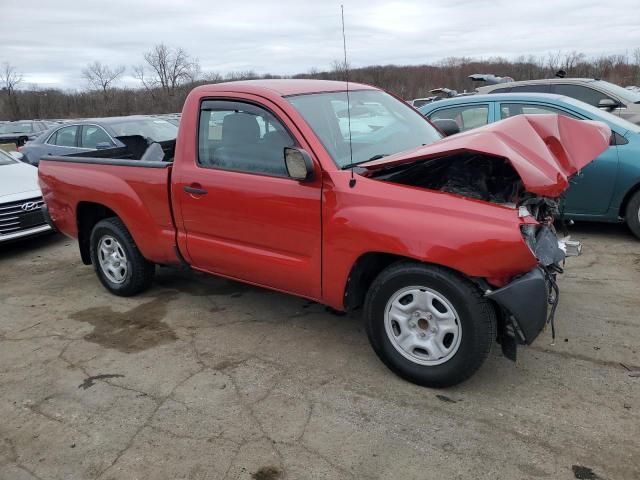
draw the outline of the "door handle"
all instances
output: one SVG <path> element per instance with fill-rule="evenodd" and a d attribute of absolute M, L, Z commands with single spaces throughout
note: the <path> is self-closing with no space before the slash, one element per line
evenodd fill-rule
<path fill-rule="evenodd" d="M 208 191 L 204 189 L 196 187 L 190 186 L 185 186 L 184 185 L 183 190 L 187 193 L 195 195 L 204 195 L 208 193 Z"/>

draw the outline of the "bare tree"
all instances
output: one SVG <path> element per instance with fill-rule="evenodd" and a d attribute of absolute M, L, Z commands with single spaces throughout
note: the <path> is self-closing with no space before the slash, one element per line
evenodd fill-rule
<path fill-rule="evenodd" d="M 3 84 L 2 89 L 6 91 L 11 95 L 14 93 L 17 86 L 21 83 L 23 78 L 22 74 L 17 71 L 15 67 L 7 62 L 2 64 L 2 69 L 0 73 L 0 82 Z"/>
<path fill-rule="evenodd" d="M 341 80 L 343 81 L 348 79 L 348 74 L 350 70 L 350 66 L 349 63 L 343 60 L 339 60 L 335 59 L 332 63 L 331 70 L 332 78 L 336 80 Z"/>
<path fill-rule="evenodd" d="M 85 67 L 82 71 L 82 75 L 91 87 L 102 91 L 105 95 L 110 87 L 125 71 L 125 67 L 121 65 L 113 68 L 113 69 L 106 65 L 101 64 L 98 60 Z"/>
<path fill-rule="evenodd" d="M 574 51 L 567 53 L 563 55 L 562 64 L 562 70 L 569 71 L 573 69 L 580 63 L 584 61 L 585 57 L 584 53 L 581 53 L 574 50 Z"/>
<path fill-rule="evenodd" d="M 18 72 L 16 68 L 7 62 L 4 62 L 0 71 L 0 83 L 2 90 L 6 95 L 7 103 L 9 112 L 12 119 L 18 119 L 20 115 L 20 109 L 16 94 L 16 89 L 23 79 L 22 74 Z"/>
<path fill-rule="evenodd" d="M 133 68 L 134 75 L 143 85 L 147 89 L 161 88 L 164 93 L 170 96 L 174 94 L 177 87 L 184 83 L 195 81 L 200 74 L 200 66 L 197 59 L 192 59 L 188 53 L 181 48 L 173 48 L 161 43 L 153 47 L 152 50 L 144 54 L 144 59 L 147 65 L 140 65 Z"/>

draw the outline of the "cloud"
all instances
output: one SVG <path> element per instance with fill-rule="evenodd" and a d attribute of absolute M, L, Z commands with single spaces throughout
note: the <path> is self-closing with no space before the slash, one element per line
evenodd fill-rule
<path fill-rule="evenodd" d="M 328 69 L 333 61 L 342 57 L 340 3 L 331 1 L 283 0 L 276 2 L 245 0 L 226 1 L 114 0 L 103 2 L 62 0 L 30 0 L 28 9 L 19 1 L 5 0 L 2 10 L 3 27 L 0 31 L 0 62 L 9 61 L 24 73 L 25 82 L 64 88 L 80 88 L 84 86 L 80 71 L 87 63 L 98 60 L 106 64 L 131 66 L 142 63 L 142 54 L 159 42 L 182 47 L 199 59 L 203 70 L 225 74 L 232 70 L 253 70 L 259 73 L 290 74 L 307 71 L 313 68 Z M 636 0 L 576 0 L 527 2 L 519 0 L 380 1 L 376 0 L 344 0 L 349 61 L 354 67 L 375 64 L 420 64 L 454 56 L 486 57 L 495 56 L 515 57 L 524 54 L 542 55 L 550 51 L 580 51 L 590 55 L 627 53 L 640 46 L 640 11 Z"/>

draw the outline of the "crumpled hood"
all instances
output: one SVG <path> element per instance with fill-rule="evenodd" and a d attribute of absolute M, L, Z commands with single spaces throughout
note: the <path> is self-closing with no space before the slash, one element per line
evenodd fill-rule
<path fill-rule="evenodd" d="M 608 126 L 600 122 L 573 119 L 562 115 L 548 114 L 550 115 L 520 115 L 479 128 L 445 138 L 435 143 L 392 155 L 379 160 L 363 163 L 358 166 L 372 171 L 428 159 L 439 158 L 462 152 L 471 152 L 501 157 L 509 161 L 520 177 L 526 190 L 534 194 L 551 197 L 557 197 L 569 187 L 569 178 L 588 164 L 609 147 L 611 131 Z"/>

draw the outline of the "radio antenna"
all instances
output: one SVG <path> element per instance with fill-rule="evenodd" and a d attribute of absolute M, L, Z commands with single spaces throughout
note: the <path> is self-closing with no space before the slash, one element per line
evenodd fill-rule
<path fill-rule="evenodd" d="M 352 189 L 355 186 L 356 182 L 354 175 L 353 164 L 352 136 L 351 132 L 350 111 L 349 77 L 349 68 L 347 60 L 346 37 L 345 32 L 344 11 L 344 7 L 341 3 L 341 5 L 342 34 L 343 38 L 344 66 L 345 72 L 346 84 L 347 106 L 348 127 L 349 139 L 350 166 L 351 176 L 349 184 Z"/>

